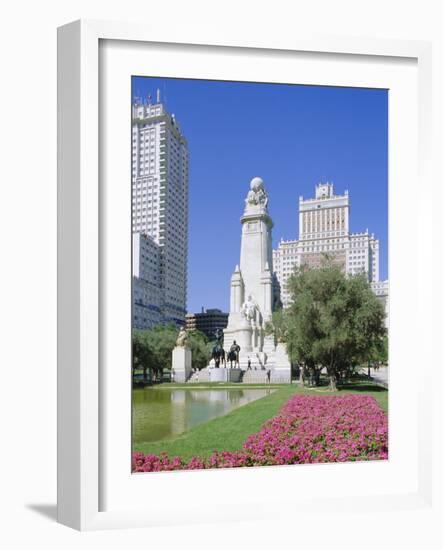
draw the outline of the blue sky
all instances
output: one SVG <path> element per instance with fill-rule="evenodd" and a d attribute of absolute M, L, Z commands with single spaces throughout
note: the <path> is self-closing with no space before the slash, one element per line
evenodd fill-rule
<path fill-rule="evenodd" d="M 380 241 L 380 278 L 388 278 L 388 221 L 387 217 L 388 127 L 388 94 L 387 90 L 175 79 L 133 77 L 133 96 L 154 96 L 158 87 L 169 112 L 174 113 L 188 142 L 190 155 L 188 297 L 188 311 L 217 307 L 228 312 L 230 276 L 239 259 L 241 227 L 239 222 L 250 180 L 254 176 L 263 177 L 269 197 L 269 211 L 274 222 L 273 239 L 274 247 L 281 238 L 290 239 L 298 238 L 298 197 L 314 197 L 314 186 L 320 181 L 332 181 L 337 195 L 348 189 L 350 196 L 350 227 L 352 232 L 370 230 Z"/>

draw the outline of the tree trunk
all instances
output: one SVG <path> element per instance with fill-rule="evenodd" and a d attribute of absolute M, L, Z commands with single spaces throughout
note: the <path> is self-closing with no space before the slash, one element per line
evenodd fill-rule
<path fill-rule="evenodd" d="M 330 360 L 329 367 L 327 367 L 327 371 L 329 376 L 330 384 L 330 390 L 335 392 L 336 390 L 337 392 L 337 384 L 336 367 L 333 356 L 333 351 L 331 354 Z"/>
<path fill-rule="evenodd" d="M 330 389 L 332 391 L 337 391 L 337 380 L 336 376 L 335 371 L 331 369 L 330 373 L 329 371 Z"/>
<path fill-rule="evenodd" d="M 304 387 L 304 367 L 302 366 L 300 366 L 299 381 L 301 387 Z"/>

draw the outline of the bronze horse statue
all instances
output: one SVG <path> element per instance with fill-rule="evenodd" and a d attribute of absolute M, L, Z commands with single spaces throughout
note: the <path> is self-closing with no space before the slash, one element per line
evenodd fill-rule
<path fill-rule="evenodd" d="M 228 351 L 227 359 L 231 364 L 231 368 L 233 368 L 233 362 L 235 367 L 239 367 L 239 358 L 240 346 L 234 341 L 233 345 L 231 347 L 229 353 Z"/>
<path fill-rule="evenodd" d="M 221 362 L 226 365 L 226 359 L 225 352 L 221 345 L 218 343 L 213 347 L 211 355 L 211 359 L 214 359 L 216 369 L 217 368 L 219 368 Z"/>

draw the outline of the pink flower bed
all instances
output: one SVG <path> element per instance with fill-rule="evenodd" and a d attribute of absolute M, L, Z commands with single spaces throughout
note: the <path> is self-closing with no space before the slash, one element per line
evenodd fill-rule
<path fill-rule="evenodd" d="M 248 437 L 241 450 L 234 452 L 215 452 L 208 458 L 195 457 L 187 461 L 177 457 L 170 458 L 164 453 L 156 455 L 133 454 L 133 472 L 150 472 L 270 465 L 279 465 L 376 460 L 388 459 L 388 430 L 387 415 L 382 411 L 374 398 L 367 396 L 352 395 L 340 396 L 314 396 L 296 395 L 289 399 L 277 416 L 266 422 L 260 431 Z"/>

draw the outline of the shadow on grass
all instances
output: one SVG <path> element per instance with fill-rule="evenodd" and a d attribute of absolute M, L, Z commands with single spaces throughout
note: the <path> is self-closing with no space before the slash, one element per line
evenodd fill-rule
<path fill-rule="evenodd" d="M 338 386 L 338 391 L 345 390 L 353 391 L 358 392 L 387 392 L 388 390 L 382 386 L 370 384 L 358 384 L 349 383 L 351 384 L 346 384 Z"/>

